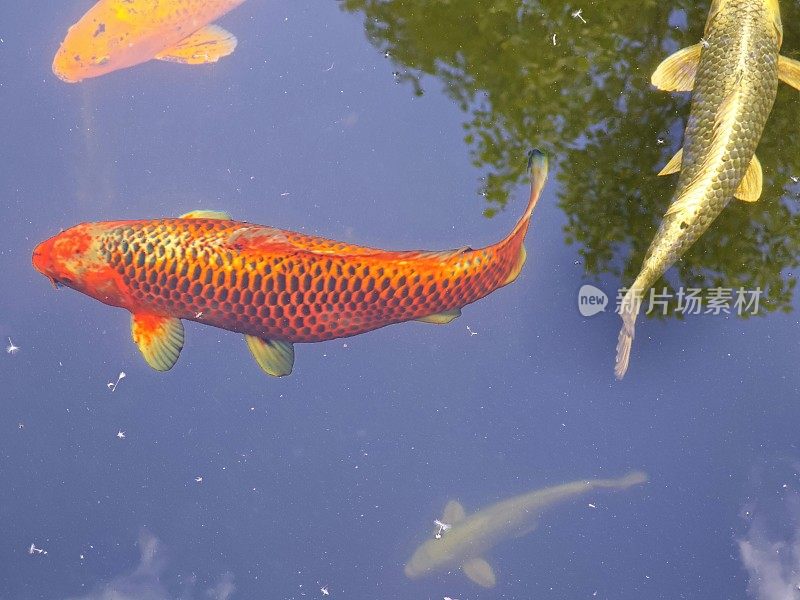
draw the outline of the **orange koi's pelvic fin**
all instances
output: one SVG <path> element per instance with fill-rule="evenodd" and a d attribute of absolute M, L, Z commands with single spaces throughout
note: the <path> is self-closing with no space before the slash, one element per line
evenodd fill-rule
<path fill-rule="evenodd" d="M 278 340 L 268 340 L 246 334 L 245 340 L 254 358 L 263 371 L 272 376 L 279 377 L 286 376 L 292 373 L 294 359 L 294 348 L 292 343 Z"/>
<path fill-rule="evenodd" d="M 425 316 L 417 319 L 416 321 L 433 324 L 447 324 L 460 316 L 461 316 L 461 308 L 456 308 L 450 310 Z"/>
<path fill-rule="evenodd" d="M 160 371 L 166 371 L 172 368 L 178 359 L 184 343 L 184 330 L 182 322 L 177 318 L 146 313 L 133 313 L 132 317 L 131 328 L 133 339 L 146 361 L 154 369 Z"/>

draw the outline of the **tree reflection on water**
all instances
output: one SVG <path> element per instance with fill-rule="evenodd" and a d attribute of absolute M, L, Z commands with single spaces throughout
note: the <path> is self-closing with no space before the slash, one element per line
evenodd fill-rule
<path fill-rule="evenodd" d="M 504 206 L 510 189 L 525 180 L 525 150 L 535 145 L 549 151 L 559 163 L 559 205 L 566 214 L 565 241 L 578 246 L 588 276 L 612 273 L 626 282 L 633 280 L 674 190 L 677 178 L 655 175 L 680 146 L 691 95 L 662 93 L 649 86 L 650 74 L 665 56 L 700 39 L 707 14 L 707 3 L 642 1 L 610 0 L 588 3 L 580 12 L 558 0 L 536 2 L 449 0 L 432 3 L 421 0 L 343 0 L 343 10 L 362 13 L 368 38 L 396 64 L 400 81 L 408 82 L 413 93 L 421 94 L 432 75 L 466 115 L 464 138 L 474 163 L 484 174 L 488 217 Z M 792 178 L 800 175 L 800 151 L 790 146 L 800 123 L 800 96 L 783 83 L 757 153 L 764 168 L 764 193 L 759 203 L 732 202 L 707 232 L 657 287 L 738 288 L 763 289 L 763 308 L 790 311 L 800 244 L 800 216 L 795 208 L 800 187 Z M 783 53 L 795 57 L 800 53 L 800 5 L 783 2 L 782 13 L 785 34 Z"/>

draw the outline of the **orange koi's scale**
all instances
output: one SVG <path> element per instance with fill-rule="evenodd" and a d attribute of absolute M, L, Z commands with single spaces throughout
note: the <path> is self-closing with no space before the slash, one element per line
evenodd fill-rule
<path fill-rule="evenodd" d="M 413 320 L 445 324 L 460 315 L 460 309 L 514 280 L 526 259 L 523 242 L 531 215 L 546 178 L 547 162 L 543 155 L 536 155 L 531 179 L 532 187 L 527 211 L 507 238 L 496 244 L 476 251 L 469 248 L 443 252 L 392 251 L 356 246 L 292 232 L 234 221 L 224 214 L 201 210 L 173 219 L 87 223 L 72 228 L 40 244 L 33 254 L 34 267 L 53 281 L 72 287 L 105 303 L 127 309 L 133 314 L 132 336 L 151 367 L 167 371 L 176 362 L 183 344 L 182 318 L 245 334 L 250 348 L 260 366 L 271 375 L 285 375 L 292 371 L 294 342 L 315 342 L 359 334 L 390 324 Z"/>

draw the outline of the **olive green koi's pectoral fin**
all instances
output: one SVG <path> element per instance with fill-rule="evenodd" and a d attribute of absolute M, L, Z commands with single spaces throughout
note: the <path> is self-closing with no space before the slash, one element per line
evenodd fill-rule
<path fill-rule="evenodd" d="M 294 360 L 294 350 L 292 342 L 273 340 L 267 340 L 249 335 L 245 335 L 246 342 L 254 358 L 263 371 L 272 376 L 279 377 L 289 375 L 292 371 Z"/>
<path fill-rule="evenodd" d="M 467 578 L 473 582 L 485 588 L 491 588 L 495 586 L 496 582 L 496 576 L 493 569 L 485 559 L 479 558 L 474 558 L 469 560 L 462 565 L 462 569 Z"/>
<path fill-rule="evenodd" d="M 795 60 L 784 56 L 779 56 L 778 67 L 778 73 L 779 79 L 794 88 L 800 91 L 800 61 Z"/>
<path fill-rule="evenodd" d="M 737 199 L 748 202 L 753 202 L 759 199 L 762 193 L 763 181 L 762 169 L 759 160 L 754 155 L 741 182 L 734 195 Z M 681 170 L 683 153 L 683 149 L 680 149 L 658 174 L 660 176 L 676 173 Z M 680 207 L 676 208 L 670 207 L 671 210 L 666 213 L 670 214 L 678 211 Z"/>
<path fill-rule="evenodd" d="M 437 324 L 446 324 L 461 316 L 461 308 L 456 308 L 451 310 L 426 316 L 416 319 L 417 321 L 426 323 Z"/>
<path fill-rule="evenodd" d="M 680 50 L 666 58 L 656 69 L 651 78 L 651 84 L 663 91 L 675 91 L 684 92 L 693 90 L 703 44 L 699 43 Z"/>
<path fill-rule="evenodd" d="M 233 220 L 230 214 L 224 211 L 201 209 L 196 210 L 185 213 L 179 216 L 179 218 L 186 219 L 204 219 L 227 220 Z"/>
<path fill-rule="evenodd" d="M 763 182 L 762 168 L 759 161 L 755 155 L 754 155 L 742 180 L 734 195 L 738 199 L 747 202 L 756 202 L 760 197 L 762 192 Z"/>
<path fill-rule="evenodd" d="M 159 60 L 188 64 L 204 64 L 217 62 L 221 58 L 233 53 L 237 45 L 237 38 L 230 32 L 216 25 L 207 25 L 181 41 L 173 47 L 166 49 L 154 57 Z"/>
<path fill-rule="evenodd" d="M 682 147 L 673 157 L 662 169 L 658 174 L 658 176 L 663 176 L 679 172 L 681 168 L 682 163 L 683 151 Z"/>
<path fill-rule="evenodd" d="M 144 313 L 132 314 L 131 327 L 132 337 L 137 346 L 147 363 L 154 369 L 160 371 L 166 371 L 172 368 L 178 359 L 184 343 L 184 329 L 181 320 L 173 317 L 162 316 Z"/>

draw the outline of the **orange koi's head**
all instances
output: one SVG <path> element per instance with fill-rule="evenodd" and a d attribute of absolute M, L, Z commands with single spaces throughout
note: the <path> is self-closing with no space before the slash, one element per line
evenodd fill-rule
<path fill-rule="evenodd" d="M 88 223 L 75 226 L 41 243 L 34 249 L 32 260 L 34 268 L 50 280 L 56 287 L 63 285 L 74 289 L 108 304 L 119 305 L 123 294 L 117 283 L 117 276 L 104 257 L 101 237 L 104 230 L 99 224 Z"/>

